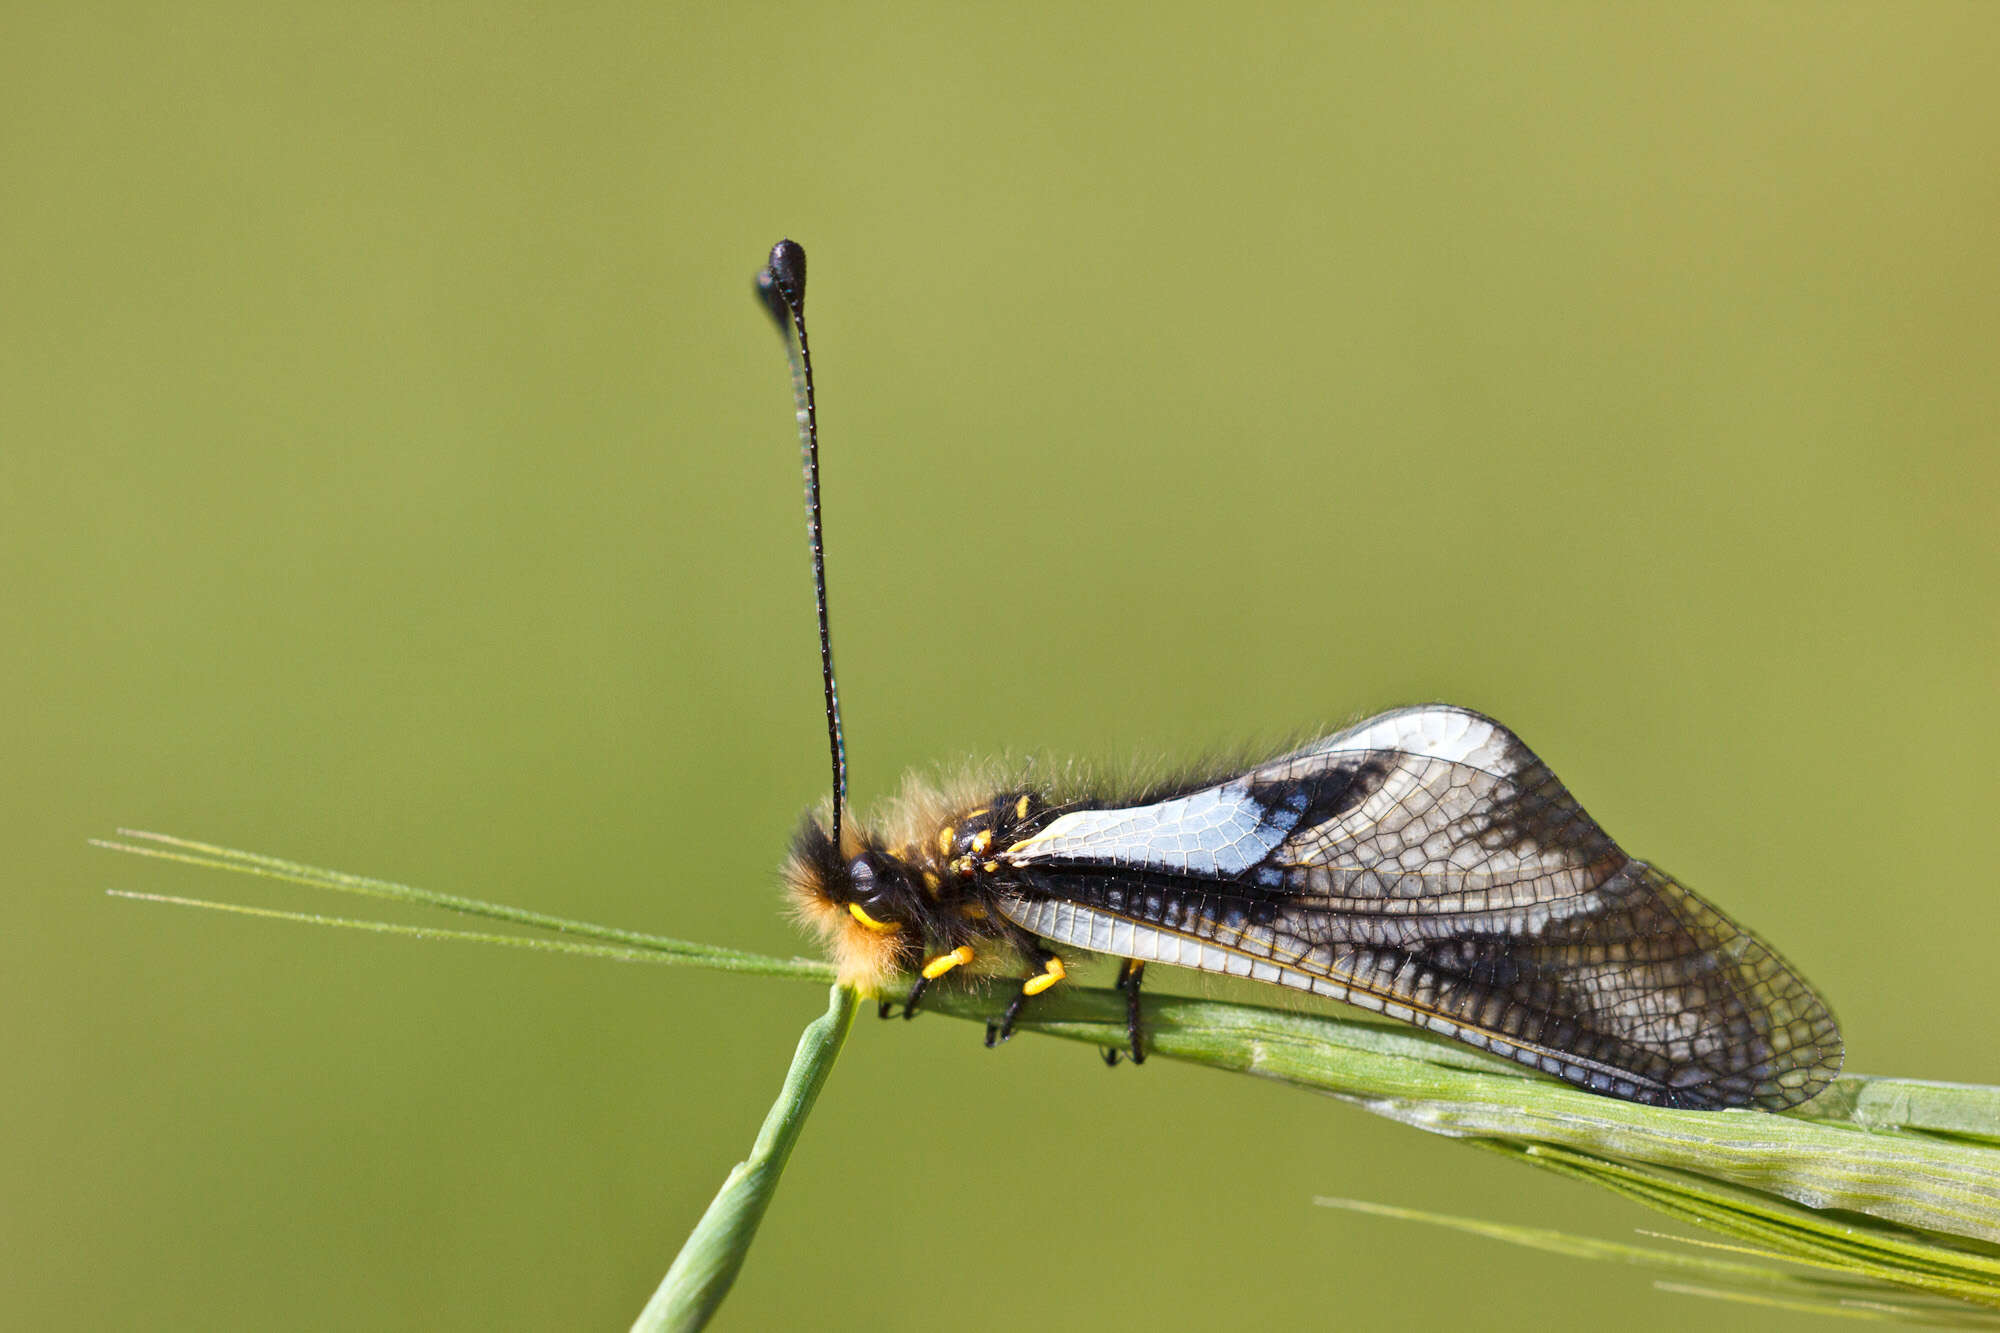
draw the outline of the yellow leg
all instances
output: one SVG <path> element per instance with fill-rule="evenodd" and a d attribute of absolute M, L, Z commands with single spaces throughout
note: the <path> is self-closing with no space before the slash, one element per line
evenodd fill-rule
<path fill-rule="evenodd" d="M 921 971 L 922 978 L 927 981 L 934 980 L 959 967 L 970 963 L 976 954 L 969 946 L 961 946 L 949 953 L 938 956 L 927 961 Z"/>
<path fill-rule="evenodd" d="M 1027 980 L 1023 983 L 1022 993 L 1027 996 L 1039 995 L 1066 977 L 1066 970 L 1060 958 L 1053 955 L 1046 961 L 1044 972 Z"/>

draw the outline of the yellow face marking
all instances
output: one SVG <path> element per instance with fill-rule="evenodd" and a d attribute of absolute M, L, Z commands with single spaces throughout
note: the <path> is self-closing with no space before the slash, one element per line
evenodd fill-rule
<path fill-rule="evenodd" d="M 941 885 L 941 879 L 936 873 L 930 870 L 924 870 L 923 877 L 926 888 L 934 894 Z"/>
<path fill-rule="evenodd" d="M 848 912 L 857 922 L 870 931 L 880 934 L 888 934 L 898 932 L 899 926 L 893 923 L 887 923 L 876 920 L 863 910 L 859 904 L 849 903 Z"/>
<path fill-rule="evenodd" d="M 987 874 L 996 873 L 1000 868 L 1000 864 L 998 861 L 990 860 L 983 863 L 982 868 Z"/>
<path fill-rule="evenodd" d="M 949 855 L 955 835 L 955 826 L 945 826 L 938 835 L 937 844 L 941 855 Z"/>
<path fill-rule="evenodd" d="M 1023 986 L 1023 994 L 1027 996 L 1039 995 L 1066 977 L 1066 970 L 1060 958 L 1052 956 L 1048 959 L 1043 973 L 1026 981 Z"/>
<path fill-rule="evenodd" d="M 1024 793 L 1018 800 L 1015 807 L 1015 817 L 1017 821 L 1026 819 L 1030 805 L 1030 797 Z"/>
<path fill-rule="evenodd" d="M 934 980 L 963 965 L 970 963 L 975 955 L 970 946 L 961 946 L 947 954 L 941 955 L 928 961 L 923 968 L 921 974 L 925 980 Z"/>
<path fill-rule="evenodd" d="M 974 837 L 970 845 L 970 850 L 974 855 L 983 857 L 992 847 L 994 840 L 993 832 L 989 829 L 980 832 Z"/>

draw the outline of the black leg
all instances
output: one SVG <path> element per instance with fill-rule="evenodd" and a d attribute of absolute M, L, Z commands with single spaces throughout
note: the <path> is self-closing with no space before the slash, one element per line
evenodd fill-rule
<path fill-rule="evenodd" d="M 1133 1064 L 1142 1064 L 1146 1058 L 1143 1043 L 1140 1018 L 1140 990 L 1145 963 L 1128 958 L 1121 967 L 1117 988 L 1125 992 L 1127 1000 L 1127 1032 L 1129 1053 Z"/>
<path fill-rule="evenodd" d="M 930 982 L 928 978 L 919 975 L 904 1001 L 903 1017 L 907 1021 L 915 1016 L 922 997 Z"/>
<path fill-rule="evenodd" d="M 988 1020 L 984 1045 L 991 1048 L 1010 1039 L 1015 1025 L 1029 997 L 1026 992 L 1018 992 L 998 1020 Z"/>
<path fill-rule="evenodd" d="M 1039 965 L 1040 971 L 1022 980 L 1021 987 L 999 1019 L 987 1021 L 986 1044 L 989 1048 L 1009 1040 L 1021 1013 L 1029 999 L 1065 979 L 1066 969 L 1059 956 L 1037 945 L 1023 950 Z"/>

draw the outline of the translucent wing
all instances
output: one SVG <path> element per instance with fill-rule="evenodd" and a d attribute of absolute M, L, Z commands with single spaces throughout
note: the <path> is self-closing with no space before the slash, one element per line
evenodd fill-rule
<path fill-rule="evenodd" d="M 1389 712 L 1214 787 L 1144 807 L 1071 812 L 1000 854 L 1018 888 L 1002 900 L 1002 912 L 1030 933 L 1076 947 L 1282 984 L 1370 1008 L 1614 1096 L 1675 1107 L 1788 1106 L 1808 1100 L 1837 1073 L 1843 1052 L 1835 1020 L 1808 984 L 1765 944 L 1661 871 L 1626 855 L 1528 748 L 1497 722 L 1466 710 L 1432 705 Z"/>

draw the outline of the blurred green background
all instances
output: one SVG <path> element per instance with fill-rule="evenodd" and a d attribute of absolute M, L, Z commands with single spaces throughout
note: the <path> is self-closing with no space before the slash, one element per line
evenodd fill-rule
<path fill-rule="evenodd" d="M 1520 730 L 1618 837 L 1768 934 L 1832 997 L 1857 1071 L 1997 1081 L 1994 879 L 2000 283 L 2000 18 L 1990 6 L 1558 7 L 1045 8 L 200 5 L 14 8 L 0 47 L 0 304 L 8 845 L 0 982 L 12 1092 L 1 1104 L 0 1296 L 16 1327 L 621 1328 L 638 1309 L 772 1097 L 817 988 L 248 923 L 104 898 L 116 886 L 346 911 L 350 905 L 91 852 L 83 840 L 131 824 L 689 938 L 783 953 L 808 947 L 781 912 L 774 872 L 797 814 L 823 792 L 823 748 L 787 378 L 749 280 L 779 235 L 808 245 L 824 416 L 834 608 L 858 801 L 884 795 L 910 767 L 1000 752 L 1177 757 L 1432 698 L 1484 708 Z M 1753 1316 L 1649 1290 L 1645 1275 L 1313 1208 L 1318 1193 L 1627 1237 L 1653 1215 L 1296 1091 L 1161 1063 L 1108 1075 L 1086 1051 L 1028 1040 L 989 1054 L 972 1028 L 943 1020 L 857 1029 L 724 1320 L 735 1328 L 1184 1327 L 1231 1322 L 1536 1328 L 1614 1316 L 1632 1330 Z"/>

